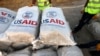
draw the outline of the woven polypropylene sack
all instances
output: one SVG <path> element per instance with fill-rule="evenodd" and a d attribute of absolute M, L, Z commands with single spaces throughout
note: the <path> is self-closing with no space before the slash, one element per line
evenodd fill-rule
<path fill-rule="evenodd" d="M 15 19 L 11 24 L 10 26 L 5 33 L 8 34 L 6 35 L 10 37 L 8 38 L 12 41 L 16 41 L 14 42 L 19 41 L 20 42 L 21 40 L 22 42 L 26 40 L 26 42 L 29 41 L 30 42 L 35 39 L 35 37 L 37 30 L 38 25 L 39 21 L 38 23 L 39 17 L 39 12 L 38 7 L 34 6 L 32 7 L 24 6 L 26 7 L 19 8 L 17 15 Z"/>
<path fill-rule="evenodd" d="M 4 38 L 8 40 L 9 41 L 13 42 L 13 43 L 15 46 L 16 47 L 15 43 L 16 44 L 17 42 L 17 46 L 19 42 L 19 44 L 24 43 L 26 44 L 24 45 L 30 44 L 34 39 L 35 41 L 35 37 L 37 33 L 37 30 L 39 22 L 38 19 L 39 21 L 39 11 L 37 6 L 31 6 L 33 7 L 24 6 L 26 7 L 19 8 L 17 15 L 15 19 L 16 20 L 13 20 L 9 27 L 5 32 L 6 33 L 2 34 L 2 38 Z"/>
<path fill-rule="evenodd" d="M 15 19 L 16 15 L 16 12 L 6 8 L 0 8 L 0 27 L 1 25 L 0 30 L 0 34 L 6 31 L 6 30 L 14 19 Z"/>
<path fill-rule="evenodd" d="M 7 56 L 29 56 L 30 54 L 30 52 L 28 48 L 25 48 L 25 49 L 13 52 L 8 54 Z"/>
<path fill-rule="evenodd" d="M 38 50 L 34 52 L 33 50 L 32 56 L 57 56 L 56 52 L 51 49 L 40 49 L 42 50 Z"/>
<path fill-rule="evenodd" d="M 71 33 L 71 30 L 69 24 L 66 20 L 64 16 L 63 12 L 61 8 L 53 7 L 49 7 L 51 8 L 47 8 L 43 11 L 42 16 L 41 24 L 40 29 L 40 36 L 39 34 L 40 39 L 44 44 L 55 45 L 75 45 L 76 44 L 73 39 L 73 37 Z"/>
<path fill-rule="evenodd" d="M 71 46 L 69 47 L 65 47 L 58 49 L 57 54 L 58 52 L 58 56 L 84 56 L 81 50 L 82 49 L 80 49 L 76 46 Z"/>

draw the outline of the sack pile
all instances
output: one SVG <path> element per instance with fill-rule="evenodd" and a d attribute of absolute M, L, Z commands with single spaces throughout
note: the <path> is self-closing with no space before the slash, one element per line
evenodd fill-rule
<path fill-rule="evenodd" d="M 6 31 L 9 26 L 13 20 L 14 20 L 16 16 L 16 12 L 13 11 L 9 9 L 5 8 L 0 8 L 0 34 Z"/>
<path fill-rule="evenodd" d="M 0 8 L 0 50 L 5 50 L 6 51 L 11 48 L 8 47 L 11 45 L 11 41 L 9 41 L 6 37 L 5 39 L 6 36 L 4 32 L 8 29 L 11 23 L 15 18 L 16 16 L 16 12 L 6 8 Z"/>
<path fill-rule="evenodd" d="M 17 15 L 15 19 L 11 24 L 9 28 L 8 28 L 6 32 L 5 32 L 8 37 L 8 39 L 14 43 L 14 44 L 18 43 L 16 44 L 24 43 L 26 45 L 27 44 L 31 44 L 31 42 L 35 40 L 35 37 L 37 33 L 37 29 L 39 24 L 38 19 L 39 21 L 39 12 L 38 7 L 35 6 L 31 7 L 26 6 L 21 8 L 18 10 L 18 11 Z"/>
<path fill-rule="evenodd" d="M 41 20 L 41 23 L 39 22 L 40 18 L 39 19 L 40 14 L 39 16 L 39 11 L 37 6 L 34 6 L 30 7 L 26 6 L 24 7 L 20 8 L 19 7 L 18 12 L 14 20 L 10 21 L 9 25 L 10 26 L 6 25 L 6 31 L 0 34 L 0 50 L 2 51 L 6 51 L 7 53 L 8 51 L 7 56 L 31 56 L 29 55 L 34 56 L 57 56 L 58 53 L 58 56 L 76 56 L 74 55 L 79 56 L 83 56 L 80 49 L 78 47 L 74 46 L 76 47 L 73 46 L 76 45 L 76 42 L 75 42 L 71 33 L 71 30 L 69 24 L 66 20 L 64 16 L 63 12 L 61 8 L 54 7 L 46 8 L 43 12 Z M 60 49 L 55 50 L 57 49 L 50 47 L 53 46 L 71 46 L 69 47 L 64 47 Z M 42 48 L 44 47 L 46 46 L 46 48 Z M 7 13 L 2 13 L 5 14 Z M 67 54 L 62 54 L 65 53 Z M 4 22 L 3 20 L 2 22 Z M 39 31 L 39 35 L 38 33 Z M 38 34 L 38 38 L 37 36 Z"/>

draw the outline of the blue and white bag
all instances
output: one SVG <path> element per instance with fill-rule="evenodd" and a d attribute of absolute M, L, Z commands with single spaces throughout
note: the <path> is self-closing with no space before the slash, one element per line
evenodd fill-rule
<path fill-rule="evenodd" d="M 14 43 L 18 44 L 19 43 L 23 43 L 27 44 L 32 42 L 35 38 L 36 33 L 39 22 L 38 23 L 39 17 L 39 12 L 38 7 L 34 6 L 30 7 L 27 6 L 20 8 L 19 7 L 17 15 L 15 19 L 16 20 L 13 20 L 11 24 L 7 30 L 6 30 L 4 34 L 1 35 L 3 36 L 0 36 L 1 39 L 7 41 L 8 40 Z"/>
<path fill-rule="evenodd" d="M 71 30 L 69 24 L 66 20 L 64 16 L 63 12 L 61 8 L 53 7 L 49 7 L 51 8 L 46 8 L 43 12 L 42 17 L 40 31 L 40 36 L 39 34 L 40 39 L 44 44 L 55 45 L 75 45 L 76 44 L 73 39 L 71 32 Z"/>
<path fill-rule="evenodd" d="M 39 12 L 38 7 L 34 6 L 30 7 L 26 6 L 25 7 L 19 8 L 18 11 L 17 15 L 15 19 L 11 24 L 9 28 L 6 30 L 5 34 L 8 39 L 13 42 L 19 42 L 17 43 L 23 42 L 28 43 L 26 42 L 31 43 L 31 40 L 32 42 L 35 38 L 36 32 L 37 34 L 37 29 L 39 22 L 38 23 L 39 17 Z"/>
<path fill-rule="evenodd" d="M 9 26 L 13 20 L 14 20 L 16 16 L 16 12 L 6 8 L 0 8 L 0 34 L 6 31 L 7 29 L 8 27 L 9 29 Z"/>

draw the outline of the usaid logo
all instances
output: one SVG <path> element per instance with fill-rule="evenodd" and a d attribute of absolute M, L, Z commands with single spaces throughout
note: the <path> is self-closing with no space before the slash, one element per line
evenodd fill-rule
<path fill-rule="evenodd" d="M 47 12 L 46 16 L 47 14 L 47 17 L 56 17 L 57 15 L 58 14 L 54 11 L 51 11 Z"/>
<path fill-rule="evenodd" d="M 22 15 L 22 17 L 27 19 L 32 18 L 33 14 L 34 13 L 28 11 L 26 12 Z"/>
<path fill-rule="evenodd" d="M 0 23 L 5 24 L 3 23 L 8 23 L 10 21 L 8 19 L 4 17 L 0 17 Z"/>

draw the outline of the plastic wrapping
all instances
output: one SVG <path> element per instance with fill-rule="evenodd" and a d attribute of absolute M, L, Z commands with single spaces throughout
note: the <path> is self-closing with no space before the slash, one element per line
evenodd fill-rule
<path fill-rule="evenodd" d="M 16 12 L 13 11 L 9 9 L 5 8 L 0 8 L 0 50 L 5 51 L 7 51 L 8 50 L 10 45 L 11 45 L 11 41 L 9 41 L 6 37 L 5 39 L 6 35 L 4 33 L 9 27 L 11 23 L 15 18 L 16 16 Z"/>

